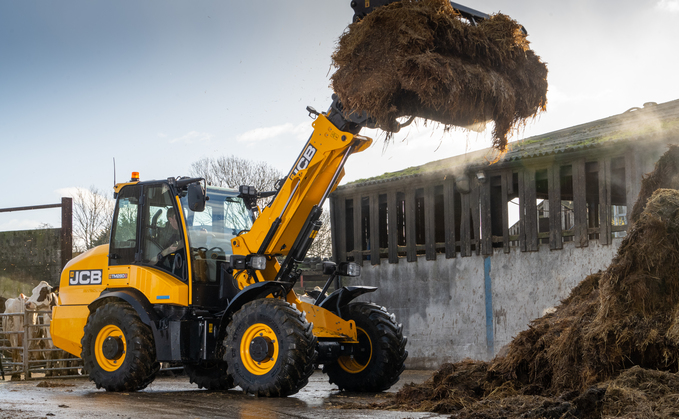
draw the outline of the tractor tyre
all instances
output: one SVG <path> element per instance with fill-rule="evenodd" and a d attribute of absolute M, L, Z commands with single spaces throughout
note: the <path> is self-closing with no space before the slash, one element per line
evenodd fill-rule
<path fill-rule="evenodd" d="M 398 381 L 400 375 L 405 368 L 404 363 L 408 354 L 405 348 L 407 340 L 402 333 L 402 325 L 396 323 L 394 315 L 387 312 L 385 308 L 371 303 L 356 302 L 348 305 L 342 309 L 342 318 L 346 320 L 355 320 L 359 342 L 353 355 L 340 356 L 336 361 L 324 364 L 323 372 L 329 376 L 329 382 L 337 385 L 340 390 L 356 392 L 380 392 L 388 389 Z"/>
<path fill-rule="evenodd" d="M 258 396 L 281 397 L 295 394 L 308 383 L 308 379 L 314 369 L 316 339 L 312 332 L 313 325 L 307 321 L 302 313 L 285 301 L 273 298 L 266 298 L 249 302 L 233 315 L 226 332 L 224 359 L 228 366 L 228 372 L 233 378 L 235 384 L 241 387 L 244 391 Z"/>
<path fill-rule="evenodd" d="M 135 391 L 143 389 L 153 381 L 159 368 L 159 364 L 156 359 L 155 347 L 151 328 L 142 322 L 136 311 L 126 303 L 120 302 L 109 302 L 96 309 L 88 318 L 84 331 L 84 335 L 81 341 L 82 347 L 81 356 L 83 360 L 85 370 L 89 371 L 90 380 L 94 382 L 98 388 L 103 388 L 109 391 Z"/>
<path fill-rule="evenodd" d="M 184 371 L 188 376 L 191 383 L 195 384 L 200 388 L 216 391 L 230 389 L 234 387 L 233 379 L 228 375 L 226 362 L 210 362 L 209 363 L 193 364 L 184 364 Z"/>

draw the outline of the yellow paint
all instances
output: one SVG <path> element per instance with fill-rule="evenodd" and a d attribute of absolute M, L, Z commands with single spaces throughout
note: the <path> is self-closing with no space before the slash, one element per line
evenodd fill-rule
<path fill-rule="evenodd" d="M 255 375 L 263 375 L 271 371 L 274 367 L 279 354 L 279 340 L 275 333 L 268 325 L 261 323 L 256 323 L 249 327 L 245 332 L 240 343 L 240 354 L 244 365 L 249 372 Z M 250 354 L 250 348 L 251 342 L 257 337 L 261 337 L 267 340 L 273 348 L 273 352 L 271 356 L 259 362 L 255 361 Z"/>
<path fill-rule="evenodd" d="M 77 305 L 73 306 L 57 306 L 53 308 L 53 318 L 50 325 L 50 331 L 54 345 L 59 348 L 73 355 L 80 357 L 82 352 L 81 341 L 84 334 L 84 328 L 90 312 L 86 305 Z"/>
<path fill-rule="evenodd" d="M 175 198 L 177 207 L 179 208 L 181 226 L 183 233 L 187 267 L 188 277 L 188 284 L 183 284 L 186 288 L 187 292 L 187 302 L 182 305 L 188 305 L 188 302 L 192 301 L 192 276 L 193 274 L 191 257 L 188 246 L 189 246 L 188 238 L 189 238 L 188 232 L 186 226 L 185 218 L 185 214 L 182 208 L 180 199 L 177 195 Z M 171 304 L 177 304 L 176 302 Z M 161 294 L 155 294 L 158 295 L 163 295 Z"/>
<path fill-rule="evenodd" d="M 100 330 L 95 340 L 94 350 L 97 363 L 103 370 L 110 372 L 116 371 L 124 362 L 127 350 L 127 343 L 124 334 L 120 328 L 114 325 L 107 325 Z M 109 337 L 119 338 L 123 344 L 123 353 L 118 358 L 112 359 L 107 358 L 103 353 L 103 347 L 104 341 Z"/>
<path fill-rule="evenodd" d="M 114 193 L 119 193 L 121 189 L 125 186 L 130 185 L 134 185 L 140 182 L 137 180 L 135 181 L 115 184 L 114 189 Z"/>
<path fill-rule="evenodd" d="M 271 205 L 263 208 L 259 216 L 249 231 L 232 240 L 234 254 L 246 255 L 258 252 L 261 245 L 273 222 L 280 216 L 281 223 L 264 253 L 268 255 L 285 255 L 289 252 L 313 206 L 319 203 L 328 186 L 332 192 L 339 183 L 344 173 L 342 169 L 335 183 L 331 185 L 332 179 L 346 152 L 356 153 L 364 150 L 372 143 L 371 139 L 338 130 L 324 115 L 319 115 L 312 125 L 314 130 L 301 155 L 279 191 L 276 199 Z M 273 269 L 263 274 L 265 280 L 273 280 L 278 269 Z M 309 146 L 316 150 L 311 160 L 303 160 Z M 283 212 L 289 197 L 289 204 L 283 214 Z"/>
<path fill-rule="evenodd" d="M 373 346 L 371 341 L 369 337 L 362 328 L 358 328 L 358 334 L 359 340 L 363 343 L 367 342 L 370 350 L 370 354 L 367 361 L 364 363 L 359 362 L 354 356 L 342 356 L 338 358 L 338 363 L 342 369 L 349 373 L 355 374 L 360 372 L 364 370 L 370 363 L 372 357 L 373 351 Z"/>
<path fill-rule="evenodd" d="M 147 267 L 133 265 L 129 267 L 131 272 L 129 287 L 134 288 L 142 292 L 152 304 L 173 304 L 177 305 L 188 306 L 189 302 L 189 288 L 185 282 L 183 282 L 167 272 L 158 269 Z M 157 298 L 166 296 L 169 298 Z"/>
<path fill-rule="evenodd" d="M 313 333 L 316 337 L 323 338 L 334 338 L 346 343 L 358 343 L 356 327 L 354 320 L 345 320 L 325 309 L 308 303 L 302 302 L 298 300 L 297 308 L 305 313 L 307 321 L 314 324 Z"/>

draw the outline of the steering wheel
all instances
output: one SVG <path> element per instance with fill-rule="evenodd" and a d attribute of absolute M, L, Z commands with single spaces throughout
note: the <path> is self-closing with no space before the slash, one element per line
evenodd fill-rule
<path fill-rule="evenodd" d="M 159 208 L 153 216 L 149 227 L 149 239 L 153 238 L 156 239 L 158 234 L 157 229 L 158 231 L 157 221 L 162 212 Z"/>
<path fill-rule="evenodd" d="M 220 254 L 225 254 L 224 250 L 220 247 L 213 247 L 208 250 L 208 251 L 206 255 L 207 258 L 212 259 L 218 259 Z"/>

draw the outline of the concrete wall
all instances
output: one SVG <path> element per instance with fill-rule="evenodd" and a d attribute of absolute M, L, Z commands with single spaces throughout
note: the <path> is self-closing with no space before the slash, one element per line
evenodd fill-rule
<path fill-rule="evenodd" d="M 35 230 L 0 232 L 0 295 L 7 298 L 15 297 L 20 293 L 30 295 L 33 287 L 43 280 L 57 286 L 61 270 L 61 243 L 60 239 L 61 229 L 46 229 L 44 230 Z"/>
<path fill-rule="evenodd" d="M 436 369 L 444 362 L 454 362 L 469 358 L 480 360 L 490 360 L 534 319 L 541 316 L 544 309 L 554 306 L 567 296 L 572 288 L 589 274 L 607 268 L 622 239 L 616 238 L 612 245 L 604 246 L 593 240 L 587 248 L 576 248 L 572 242 L 564 243 L 564 250 L 549 251 L 549 245 L 541 245 L 538 252 L 521 252 L 513 247 L 508 255 L 498 248 L 491 257 L 476 256 L 461 258 L 446 259 L 444 254 L 439 254 L 436 261 L 426 261 L 424 256 L 418 257 L 418 261 L 409 263 L 403 258 L 396 264 L 390 264 L 384 258 L 379 265 L 364 264 L 361 276 L 352 281 L 344 280 L 345 284 L 378 286 L 378 291 L 360 298 L 386 306 L 404 326 L 404 333 L 408 338 L 409 357 L 407 363 L 408 368 Z"/>

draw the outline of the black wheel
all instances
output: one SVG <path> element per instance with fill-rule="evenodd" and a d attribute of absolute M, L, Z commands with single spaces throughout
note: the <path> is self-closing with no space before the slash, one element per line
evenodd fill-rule
<path fill-rule="evenodd" d="M 210 362 L 212 363 L 192 364 L 184 364 L 184 370 L 188 376 L 191 383 L 197 384 L 199 388 L 204 388 L 208 390 L 227 390 L 234 387 L 233 380 L 227 373 L 227 365 L 223 362 Z"/>
<path fill-rule="evenodd" d="M 108 391 L 134 391 L 143 389 L 153 381 L 159 368 L 159 364 L 156 359 L 155 348 L 150 327 L 143 323 L 134 309 L 126 303 L 120 302 L 109 302 L 96 309 L 88 318 L 81 343 L 83 348 L 81 355 L 84 363 L 84 367 L 89 373 L 90 380 L 95 382 L 97 388 L 104 388 Z"/>
<path fill-rule="evenodd" d="M 227 328 L 224 359 L 228 366 L 228 373 L 233 377 L 234 383 L 247 392 L 260 396 L 279 397 L 294 394 L 307 384 L 309 376 L 313 373 L 314 367 L 316 339 L 312 332 L 312 324 L 308 323 L 303 314 L 285 301 L 272 298 L 266 298 L 249 302 L 234 314 Z"/>
<path fill-rule="evenodd" d="M 350 304 L 342 309 L 342 317 L 346 320 L 355 320 L 359 342 L 354 349 L 354 354 L 350 356 L 341 356 L 334 362 L 324 364 L 323 372 L 329 376 L 330 383 L 334 383 L 342 390 L 358 392 L 377 392 L 387 390 L 398 381 L 400 375 L 404 369 L 404 363 L 407 357 L 407 352 L 405 348 L 407 340 L 402 333 L 402 325 L 396 323 L 394 315 L 387 312 L 385 308 L 371 303 L 358 302 Z"/>

